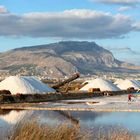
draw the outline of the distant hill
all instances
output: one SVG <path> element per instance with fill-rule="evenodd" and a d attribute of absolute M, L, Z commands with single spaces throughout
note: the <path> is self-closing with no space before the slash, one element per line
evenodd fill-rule
<path fill-rule="evenodd" d="M 81 42 L 77 41 L 66 41 L 62 42 L 54 43 L 51 44 L 34 46 L 18 48 L 19 49 L 14 49 L 0 54 L 0 70 L 7 70 L 12 74 L 23 73 L 27 75 L 43 75 L 56 77 L 60 77 L 62 76 L 71 74 L 78 71 L 79 72 L 83 74 L 93 74 L 97 72 L 137 72 L 137 69 L 133 69 L 133 67 L 129 64 L 120 61 L 114 58 L 113 54 L 109 51 L 98 45 L 94 42 L 90 42 L 84 41 Z"/>

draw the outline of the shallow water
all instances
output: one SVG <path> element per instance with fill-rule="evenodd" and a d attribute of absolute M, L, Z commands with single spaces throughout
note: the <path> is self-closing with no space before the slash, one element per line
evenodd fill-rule
<path fill-rule="evenodd" d="M 66 122 L 77 126 L 81 128 L 88 129 L 92 129 L 98 126 L 107 127 L 120 127 L 128 129 L 129 131 L 130 132 L 134 134 L 140 134 L 140 123 L 139 119 L 140 117 L 140 113 L 126 112 L 114 112 L 110 113 L 106 112 L 77 112 L 71 111 L 65 112 L 67 111 L 28 111 L 22 110 L 24 111 L 18 111 L 12 110 L 12 111 L 1 113 L 0 118 L 0 135 L 4 137 L 8 137 L 6 136 L 9 135 L 9 132 L 12 131 L 13 126 L 20 122 L 24 117 L 25 119 L 23 120 L 36 120 L 40 123 L 42 124 L 46 124 L 51 126 L 55 126 Z"/>

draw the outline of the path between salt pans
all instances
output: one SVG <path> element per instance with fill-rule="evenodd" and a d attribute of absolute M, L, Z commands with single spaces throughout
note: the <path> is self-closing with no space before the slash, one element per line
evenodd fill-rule
<path fill-rule="evenodd" d="M 92 98 L 76 100 L 63 100 L 55 102 L 49 102 L 35 103 L 19 104 L 15 106 L 16 105 L 11 105 L 1 106 L 1 109 L 19 109 L 36 110 L 55 110 L 72 111 L 93 111 L 114 112 L 118 111 L 136 112 L 140 112 L 140 96 L 136 96 L 138 97 L 131 99 L 133 100 L 132 102 L 128 102 L 127 95 L 121 95 L 119 96 L 101 97 Z M 96 102 L 98 103 L 93 104 L 91 103 Z"/>

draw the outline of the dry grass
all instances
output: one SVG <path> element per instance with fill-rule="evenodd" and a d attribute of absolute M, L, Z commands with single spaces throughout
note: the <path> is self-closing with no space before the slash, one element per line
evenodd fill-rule
<path fill-rule="evenodd" d="M 93 136 L 92 134 L 93 139 L 98 140 L 133 140 L 134 136 L 126 129 L 121 127 L 116 127 L 110 126 L 112 127 L 101 127 L 96 129 L 92 129 L 94 130 Z"/>
<path fill-rule="evenodd" d="M 21 126 L 16 127 L 16 128 L 13 135 L 11 136 L 10 140 L 89 140 L 91 139 L 89 134 L 87 134 L 84 132 L 79 131 L 79 129 L 75 127 L 73 127 L 67 124 L 59 125 L 61 126 L 51 127 L 43 126 L 39 125 L 35 122 L 33 122 L 24 124 L 20 127 Z"/>
<path fill-rule="evenodd" d="M 29 123 L 20 124 L 15 128 L 14 132 L 10 138 L 10 140 L 133 140 L 134 137 L 125 129 L 120 127 L 112 127 L 108 129 L 102 127 L 98 128 L 94 128 L 93 130 L 87 131 L 89 130 L 84 131 L 82 130 L 78 127 L 70 125 L 66 123 L 55 127 L 51 127 L 46 125 L 39 125 L 39 124 L 35 122 L 31 122 Z"/>

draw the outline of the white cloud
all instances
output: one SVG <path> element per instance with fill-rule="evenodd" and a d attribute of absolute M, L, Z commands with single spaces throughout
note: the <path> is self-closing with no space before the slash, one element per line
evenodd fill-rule
<path fill-rule="evenodd" d="M 113 52 L 114 53 L 120 53 L 118 54 L 123 53 L 134 55 L 140 55 L 140 52 L 136 51 L 135 51 L 129 47 L 119 47 L 113 46 L 115 47 L 109 46 L 108 47 L 104 47 L 107 49 Z"/>
<path fill-rule="evenodd" d="M 119 47 L 120 46 L 106 46 L 105 48 L 111 51 L 115 57 L 116 58 L 123 61 L 130 63 L 137 64 L 135 65 L 140 65 L 140 59 L 139 61 L 140 52 L 132 49 L 132 48 L 123 46 Z"/>
<path fill-rule="evenodd" d="M 119 8 L 118 11 L 121 12 L 122 12 L 132 9 L 132 7 L 127 6 L 123 6 Z"/>
<path fill-rule="evenodd" d="M 0 5 L 0 14 L 7 13 L 8 13 L 8 11 L 4 6 Z"/>
<path fill-rule="evenodd" d="M 68 10 L 61 12 L 32 13 L 28 13 L 21 15 L 14 14 L 10 13 L 1 13 L 0 16 L 0 36 L 18 36 L 39 37 L 49 37 L 60 38 L 64 38 L 73 39 L 71 38 L 80 39 L 94 39 L 113 38 L 117 38 L 122 37 L 128 33 L 135 30 L 136 29 L 133 22 L 130 17 L 122 15 L 122 14 L 113 15 L 109 13 L 106 13 L 99 11 L 88 10 L 84 9 L 80 10 L 75 9 L 73 10 Z"/>
<path fill-rule="evenodd" d="M 111 4 L 124 5 L 134 6 L 140 3 L 140 0 L 92 0 L 90 1 L 97 2 L 98 2 L 106 4 Z"/>
<path fill-rule="evenodd" d="M 132 25 L 137 31 L 140 31 L 140 22 L 137 22 Z"/>

